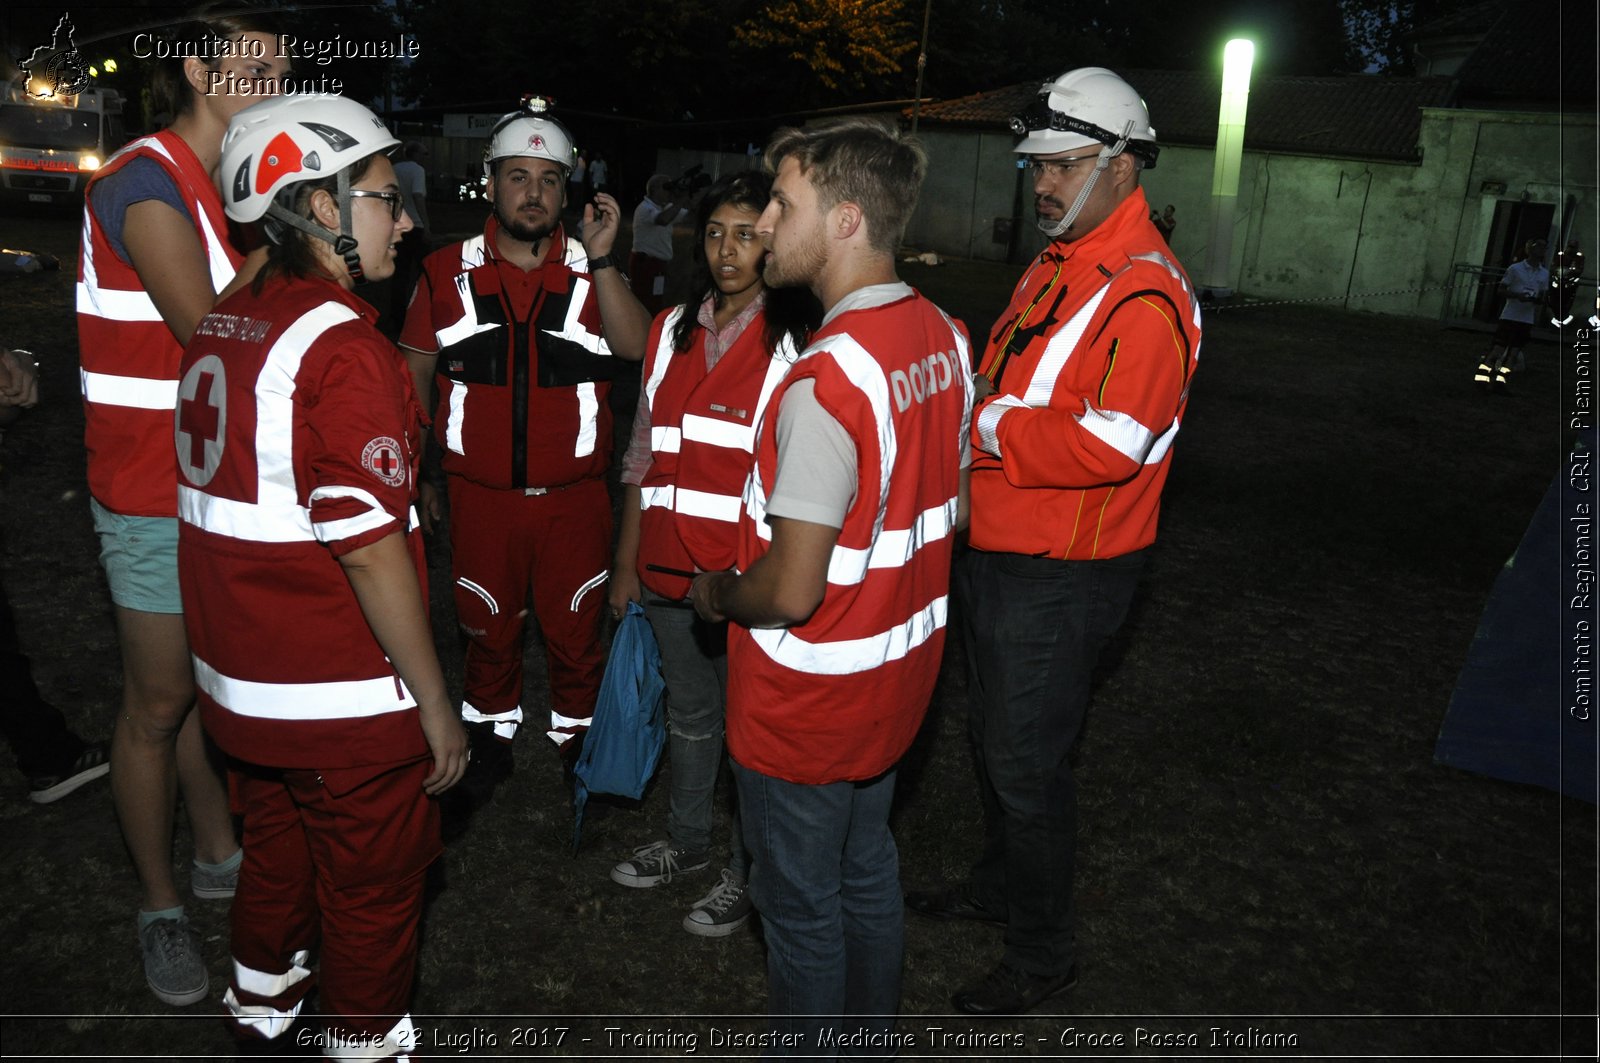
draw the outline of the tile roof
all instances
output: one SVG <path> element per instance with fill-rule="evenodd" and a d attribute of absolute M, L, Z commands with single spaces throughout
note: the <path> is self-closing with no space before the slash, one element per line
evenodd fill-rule
<path fill-rule="evenodd" d="M 1446 106 L 1452 101 L 1453 83 L 1449 78 L 1395 78 L 1361 75 L 1341 77 L 1263 77 L 1252 83 L 1245 139 L 1247 149 L 1410 161 L 1417 159 L 1422 107 Z M 1216 140 L 1221 75 L 1211 72 L 1129 70 L 1121 73 L 1144 96 L 1162 144 L 1214 145 Z M 922 107 L 920 120 L 932 124 L 999 129 L 1038 93 L 1040 82 L 1034 81 Z"/>

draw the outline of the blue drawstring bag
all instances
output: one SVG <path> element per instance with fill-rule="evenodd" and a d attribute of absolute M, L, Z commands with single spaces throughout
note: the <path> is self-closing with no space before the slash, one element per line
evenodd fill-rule
<path fill-rule="evenodd" d="M 573 771 L 575 817 L 573 847 L 575 854 L 579 847 L 586 803 L 590 793 L 606 793 L 639 800 L 657 767 L 665 739 L 664 712 L 665 688 L 658 645 L 640 604 L 631 601 L 616 631 L 590 728 Z"/>

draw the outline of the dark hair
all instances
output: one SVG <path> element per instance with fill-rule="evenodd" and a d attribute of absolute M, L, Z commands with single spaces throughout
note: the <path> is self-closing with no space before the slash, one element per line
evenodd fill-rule
<path fill-rule="evenodd" d="M 715 285 L 705 251 L 704 233 L 715 210 L 729 204 L 761 214 L 769 201 L 773 178 L 756 170 L 723 176 L 707 189 L 697 209 L 690 295 L 672 331 L 672 348 L 677 354 L 689 350 L 699 327 L 698 309 L 708 294 L 712 296 L 719 307 L 724 297 Z M 820 322 L 821 306 L 807 288 L 767 289 L 765 342 L 774 352 L 786 335 L 790 338 L 797 352 L 805 347 L 810 335 Z"/>
<path fill-rule="evenodd" d="M 268 216 L 264 224 L 269 238 L 266 262 L 252 282 L 252 292 L 259 295 L 267 279 L 272 276 L 302 278 L 326 273 L 316 245 L 324 240 Z M 280 191 L 275 203 L 305 218 L 311 218 L 310 199 L 317 190 L 324 190 L 337 197 L 337 172 L 316 180 L 296 183 Z M 352 186 L 363 179 L 382 152 L 365 157 L 348 166 L 349 180 Z"/>
<path fill-rule="evenodd" d="M 219 45 L 247 33 L 261 33 L 281 38 L 284 32 L 280 15 L 265 7 L 242 0 L 212 0 L 195 8 L 183 19 L 169 27 L 162 36 L 169 49 L 166 58 L 161 59 L 152 74 L 150 86 L 152 112 L 175 117 L 192 110 L 194 93 L 188 88 L 183 69 L 188 58 L 197 57 L 210 69 L 227 54 L 217 55 Z"/>

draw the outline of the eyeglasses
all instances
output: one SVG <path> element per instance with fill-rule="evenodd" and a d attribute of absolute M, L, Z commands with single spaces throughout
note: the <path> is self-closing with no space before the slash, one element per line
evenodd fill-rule
<path fill-rule="evenodd" d="M 404 211 L 404 201 L 401 192 L 375 191 L 353 189 L 348 193 L 351 197 L 360 198 L 374 198 L 383 200 L 389 204 L 392 221 L 399 221 Z"/>
<path fill-rule="evenodd" d="M 1070 158 L 1046 160 L 1037 158 L 1030 160 L 1028 167 L 1031 175 L 1036 179 L 1042 176 L 1047 175 L 1056 180 L 1066 176 L 1072 164 L 1099 158 L 1097 153 Z"/>

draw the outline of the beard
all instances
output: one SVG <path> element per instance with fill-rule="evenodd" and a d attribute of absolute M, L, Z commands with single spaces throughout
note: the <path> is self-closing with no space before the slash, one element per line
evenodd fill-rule
<path fill-rule="evenodd" d="M 817 276 L 827 261 L 827 244 L 820 224 L 806 236 L 799 238 L 780 256 L 775 252 L 770 253 L 762 269 L 763 280 L 768 287 L 808 287 Z"/>
<path fill-rule="evenodd" d="M 551 218 L 541 223 L 531 223 L 523 221 L 518 217 L 505 210 L 497 203 L 494 207 L 495 216 L 501 229 L 514 239 L 531 244 L 537 244 L 552 234 L 559 223 L 559 218 Z"/>

